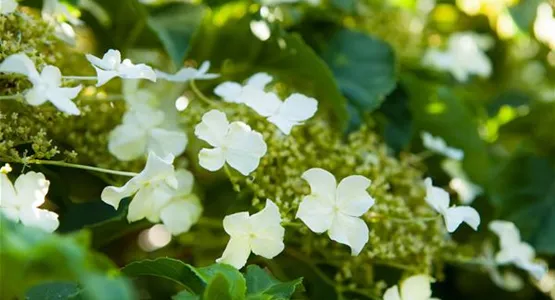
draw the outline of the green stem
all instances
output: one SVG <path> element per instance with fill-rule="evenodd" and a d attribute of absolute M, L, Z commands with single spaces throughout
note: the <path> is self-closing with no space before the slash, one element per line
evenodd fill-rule
<path fill-rule="evenodd" d="M 298 222 L 282 222 L 281 225 L 285 227 L 301 227 L 304 225 Z"/>
<path fill-rule="evenodd" d="M 63 79 L 74 80 L 90 81 L 94 81 L 98 79 L 97 78 L 96 76 L 62 76 Z"/>
<path fill-rule="evenodd" d="M 17 95 L 8 95 L 0 96 L 0 100 L 16 100 L 20 98 L 23 98 L 23 95 L 19 94 L 15 94 Z"/>
<path fill-rule="evenodd" d="M 210 106 L 216 107 L 218 106 L 217 103 L 211 100 L 204 95 L 198 88 L 195 83 L 194 79 L 193 79 L 189 81 L 190 88 L 197 97 Z"/>
<path fill-rule="evenodd" d="M 210 218 L 208 217 L 201 217 L 197 223 L 198 225 L 207 227 L 216 228 L 223 228 L 223 224 L 222 220 Z"/>
<path fill-rule="evenodd" d="M 373 215 L 372 218 L 388 220 L 393 222 L 402 223 L 411 223 L 424 222 L 428 222 L 435 221 L 441 218 L 441 215 L 439 215 L 431 217 L 420 218 L 408 219 L 404 219 L 392 217 L 381 215 Z"/>
<path fill-rule="evenodd" d="M 89 166 L 77 164 L 68 163 L 61 161 L 52 161 L 46 160 L 28 159 L 30 160 L 25 160 L 21 162 L 14 162 L 16 163 L 29 164 L 48 165 L 52 165 L 56 166 L 73 168 L 80 169 L 116 175 L 132 177 L 138 175 L 138 173 L 112 170 L 101 168 Z"/>

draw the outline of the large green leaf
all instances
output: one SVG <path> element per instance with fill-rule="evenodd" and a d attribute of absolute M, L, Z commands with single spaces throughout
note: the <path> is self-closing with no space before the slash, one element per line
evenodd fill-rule
<path fill-rule="evenodd" d="M 265 295 L 272 299 L 289 299 L 298 287 L 302 285 L 302 278 L 297 279 L 289 282 L 281 282 L 259 267 L 255 265 L 251 265 L 247 267 L 246 276 L 248 297 L 252 297 Z"/>
<path fill-rule="evenodd" d="M 144 260 L 133 262 L 124 267 L 121 271 L 128 276 L 134 277 L 141 276 L 155 276 L 165 278 L 176 282 L 182 285 L 192 292 L 199 294 L 203 292 L 207 282 L 202 274 L 198 272 L 195 268 L 179 260 L 168 258 L 158 258 L 153 260 Z"/>
<path fill-rule="evenodd" d="M 413 118 L 412 113 L 409 107 L 409 101 L 408 96 L 405 90 L 400 86 L 387 96 L 387 100 L 383 103 L 379 110 L 379 111 L 384 117 L 385 121 L 383 126 L 384 130 L 383 134 L 386 143 L 396 152 L 403 150 L 409 143 L 412 137 L 413 131 Z"/>
<path fill-rule="evenodd" d="M 234 298 L 230 291 L 232 285 L 224 275 L 218 272 L 212 279 L 209 283 L 204 293 L 203 299 L 209 300 L 207 299 L 230 300 L 235 300 L 244 299 L 244 294 L 239 298 Z"/>
<path fill-rule="evenodd" d="M 502 218 L 512 221 L 519 227 L 522 237 L 532 244 L 537 251 L 550 254 L 555 254 L 555 198 L 555 169 L 548 159 L 528 153 L 517 153 L 499 170 L 491 187 L 492 201 Z"/>
<path fill-rule="evenodd" d="M 40 284 L 29 289 L 25 295 L 25 299 L 30 300 L 55 300 L 70 299 L 78 295 L 81 291 L 80 286 L 73 282 L 47 282 L 49 283 Z"/>
<path fill-rule="evenodd" d="M 466 172 L 475 183 L 484 184 L 489 179 L 489 160 L 486 143 L 479 136 L 477 123 L 474 119 L 473 115 L 460 99 L 455 95 L 451 89 L 433 82 L 423 80 L 411 75 L 407 75 L 403 80 L 403 85 L 407 90 L 410 101 L 410 106 L 414 119 L 415 129 L 419 131 L 427 131 L 436 136 L 442 137 L 450 146 L 464 150 L 464 157 L 463 166 Z"/>
<path fill-rule="evenodd" d="M 508 9 L 513 19 L 520 29 L 527 31 L 531 29 L 534 21 L 536 17 L 537 8 L 539 4 L 543 2 L 542 0 L 527 0 L 525 1 L 521 1 L 516 5 Z"/>
<path fill-rule="evenodd" d="M 396 85 L 395 62 L 395 56 L 392 48 L 386 43 L 361 32 L 353 31 L 347 29 L 343 29 L 334 34 L 321 54 L 323 58 L 329 65 L 337 81 L 342 92 L 350 101 L 353 104 L 362 111 L 372 111 L 378 108 L 385 99 L 385 96 L 392 92 Z"/>
<path fill-rule="evenodd" d="M 345 127 L 347 119 L 346 99 L 341 95 L 332 73 L 325 63 L 303 40 L 299 35 L 286 33 L 279 27 L 273 29 L 269 38 L 263 42 L 251 32 L 251 21 L 256 21 L 255 16 L 249 12 L 247 4 L 240 2 L 225 5 L 207 14 L 201 26 L 193 39 L 187 58 L 199 61 L 209 60 L 212 64 L 222 75 L 222 80 L 243 80 L 257 72 L 267 72 L 275 77 L 277 81 L 284 83 L 293 90 L 306 94 L 315 98 L 319 101 L 320 109 L 324 109 L 333 115 L 338 122 L 339 127 Z"/>
<path fill-rule="evenodd" d="M 211 281 L 217 276 L 223 276 L 229 284 L 229 294 L 231 297 L 231 299 L 243 299 L 247 291 L 246 283 L 245 279 L 241 273 L 236 269 L 230 265 L 222 264 L 213 264 L 213 265 L 197 269 L 198 271 L 203 277 L 207 281 Z"/>
<path fill-rule="evenodd" d="M 188 48 L 190 40 L 200 24 L 202 20 L 205 10 L 203 6 L 184 3 L 171 3 L 165 6 L 157 7 L 149 12 L 148 25 L 158 36 L 176 67 L 181 66 Z"/>

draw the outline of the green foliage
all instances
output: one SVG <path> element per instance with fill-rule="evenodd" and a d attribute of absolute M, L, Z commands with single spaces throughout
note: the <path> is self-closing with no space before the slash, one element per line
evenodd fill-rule
<path fill-rule="evenodd" d="M 271 299 L 290 299 L 298 288 L 302 286 L 302 278 L 297 279 L 289 282 L 281 282 L 273 277 L 266 271 L 255 265 L 251 265 L 247 267 L 245 276 L 246 280 L 248 296 L 250 298 L 263 299 L 263 296 L 267 296 Z"/>

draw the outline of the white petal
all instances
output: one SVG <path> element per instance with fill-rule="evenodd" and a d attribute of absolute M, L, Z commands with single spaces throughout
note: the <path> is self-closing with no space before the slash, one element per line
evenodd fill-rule
<path fill-rule="evenodd" d="M 246 84 L 247 85 L 254 87 L 261 90 L 264 90 L 267 84 L 269 84 L 273 79 L 273 77 L 266 73 L 262 72 L 253 75 L 247 79 Z"/>
<path fill-rule="evenodd" d="M 144 64 L 138 64 L 136 65 L 132 64 L 130 60 L 126 59 L 122 62 L 119 71 L 121 77 L 125 79 L 146 79 L 155 82 L 157 77 L 155 72 L 151 67 Z"/>
<path fill-rule="evenodd" d="M 178 235 L 186 232 L 196 223 L 197 223 L 202 213 L 202 207 L 197 197 L 193 195 L 191 195 L 171 202 L 162 209 L 160 213 L 160 219 L 168 230 L 174 235 Z"/>
<path fill-rule="evenodd" d="M 400 295 L 398 286 L 396 285 L 395 285 L 386 290 L 386 291 L 383 296 L 383 300 L 402 300 Z"/>
<path fill-rule="evenodd" d="M 348 245 L 351 249 L 351 255 L 355 256 L 359 254 L 369 239 L 369 230 L 367 224 L 360 218 L 348 216 L 340 213 L 335 215 L 335 217 L 328 232 L 329 238 L 342 244 Z"/>
<path fill-rule="evenodd" d="M 214 93 L 224 99 L 224 101 L 229 102 L 241 102 L 239 101 L 238 101 L 240 96 L 242 92 L 242 87 L 239 83 L 227 81 L 220 84 L 214 89 Z"/>
<path fill-rule="evenodd" d="M 276 94 L 271 92 L 267 93 L 259 89 L 248 85 L 243 88 L 240 97 L 240 101 L 244 103 L 260 115 L 265 117 L 269 117 L 277 114 L 282 104 L 282 102 Z"/>
<path fill-rule="evenodd" d="M 224 138 L 227 134 L 229 125 L 226 115 L 222 112 L 218 110 L 211 110 L 203 115 L 202 120 L 195 128 L 195 135 L 199 138 L 205 141 L 211 145 L 215 147 L 222 146 L 224 142 Z"/>
<path fill-rule="evenodd" d="M 161 79 L 174 82 L 184 82 L 188 81 L 193 78 L 194 74 L 194 70 L 190 70 L 189 68 L 184 68 L 180 70 L 177 73 L 173 74 L 166 73 L 159 70 L 155 70 L 156 75 L 158 79 Z"/>
<path fill-rule="evenodd" d="M 16 192 L 12 183 L 6 174 L 0 172 L 0 207 L 8 208 L 13 207 L 18 205 L 19 200 L 18 200 Z"/>
<path fill-rule="evenodd" d="M 96 67 L 94 67 L 96 71 L 97 75 L 97 82 L 96 86 L 99 87 L 103 85 L 112 79 L 121 75 L 116 71 L 110 70 L 106 71 Z"/>
<path fill-rule="evenodd" d="M 296 217 L 302 220 L 310 229 L 312 231 L 316 233 L 321 233 L 327 231 L 331 226 L 334 218 L 332 205 L 333 205 L 332 199 L 328 197 L 320 197 L 309 195 L 310 196 L 305 196 L 299 206 Z"/>
<path fill-rule="evenodd" d="M 147 139 L 147 133 L 140 126 L 122 124 L 118 126 L 110 133 L 109 137 L 108 148 L 109 152 L 120 160 L 125 161 L 133 160 L 139 158 L 145 154 Z"/>
<path fill-rule="evenodd" d="M 528 272 L 534 279 L 539 281 L 540 280 L 547 274 L 548 270 L 548 268 L 544 265 L 538 263 L 528 262 L 524 262 L 520 263 L 515 264 L 520 268 Z"/>
<path fill-rule="evenodd" d="M 311 190 L 311 194 L 320 196 L 325 198 L 329 198 L 334 199 L 331 201 L 335 201 L 336 189 L 337 186 L 335 178 L 331 173 L 323 169 L 319 168 L 313 168 L 306 171 L 302 174 L 302 178 L 307 181 L 310 186 Z"/>
<path fill-rule="evenodd" d="M 259 212 L 250 217 L 250 225 L 255 237 L 252 239 L 251 244 L 253 253 L 264 257 L 268 259 L 271 259 L 283 251 L 284 247 L 284 243 L 283 242 L 285 230 L 281 225 L 281 216 L 278 208 L 271 200 L 267 199 L 265 208 Z"/>
<path fill-rule="evenodd" d="M 358 217 L 366 213 L 375 202 L 375 201 L 366 190 L 370 187 L 371 181 L 363 176 L 357 175 L 353 175 L 343 179 L 339 184 L 337 188 L 337 203 L 340 207 L 342 213 L 353 216 Z"/>
<path fill-rule="evenodd" d="M 110 49 L 104 55 L 102 59 L 90 54 L 86 54 L 86 59 L 94 66 L 102 69 L 108 71 L 112 70 L 113 72 L 121 63 L 121 54 L 118 50 Z"/>
<path fill-rule="evenodd" d="M 14 187 L 19 201 L 18 203 L 20 207 L 32 207 L 37 208 L 45 202 L 45 198 L 49 188 L 50 183 L 45 177 L 42 173 L 32 172 L 32 171 L 20 176 L 15 180 Z"/>
<path fill-rule="evenodd" d="M 41 229 L 47 232 L 52 232 L 56 230 L 59 226 L 58 215 L 55 213 L 47 210 L 34 208 L 28 208 L 20 211 L 20 219 L 23 225 L 27 226 Z"/>
<path fill-rule="evenodd" d="M 286 118 L 282 115 L 278 114 L 279 115 L 272 116 L 268 118 L 268 121 L 275 125 L 283 134 L 288 135 L 289 135 L 293 127 L 302 124 L 296 121 L 292 121 Z"/>
<path fill-rule="evenodd" d="M 267 146 L 261 134 L 252 130 L 249 126 L 241 122 L 233 122 L 229 127 L 229 132 L 225 139 L 225 145 L 227 146 L 227 150 L 224 154 L 225 158 L 229 165 L 244 175 L 247 175 L 257 168 L 261 157 L 267 152 Z"/>
<path fill-rule="evenodd" d="M 159 128 L 155 128 L 150 131 L 150 133 L 147 147 L 147 151 L 152 151 L 158 155 L 163 156 L 169 154 L 173 154 L 174 156 L 178 156 L 182 154 L 186 148 L 187 142 L 187 136 L 184 132 L 175 130 L 170 130 Z"/>
<path fill-rule="evenodd" d="M 204 61 L 200 66 L 194 77 L 196 79 L 212 79 L 217 78 L 221 75 L 217 74 L 211 73 L 206 73 L 209 71 L 210 67 L 210 62 L 208 61 Z"/>
<path fill-rule="evenodd" d="M 216 262 L 228 264 L 238 269 L 240 269 L 245 265 L 247 261 L 251 251 L 248 238 L 244 237 L 232 237 L 228 243 L 221 257 L 216 260 Z"/>
<path fill-rule="evenodd" d="M 501 248 L 509 248 L 520 243 L 521 239 L 519 230 L 514 223 L 506 221 L 494 220 L 489 223 L 488 226 L 489 230 L 495 233 L 499 237 L 500 243 Z"/>
<path fill-rule="evenodd" d="M 13 13 L 16 9 L 18 5 L 18 3 L 14 0 L 0 0 L 0 1 L 2 4 L 0 6 L 0 15 L 5 15 Z"/>
<path fill-rule="evenodd" d="M 427 177 L 424 182 L 426 187 L 426 195 L 425 199 L 428 204 L 438 212 L 442 214 L 446 214 L 445 213 L 449 207 L 449 201 L 450 203 L 449 195 L 446 191 L 441 188 L 433 186 L 432 179 Z"/>
<path fill-rule="evenodd" d="M 160 184 L 151 184 L 145 187 L 141 187 L 130 203 L 127 218 L 129 222 L 137 221 L 146 218 L 150 221 L 155 223 L 160 221 L 159 217 L 162 208 L 169 203 L 173 195 L 172 190 L 167 185 L 158 183 Z"/>
<path fill-rule="evenodd" d="M 9 56 L 0 63 L 0 72 L 7 73 L 16 73 L 27 76 L 32 83 L 35 84 L 40 80 L 39 72 L 37 71 L 33 62 L 27 55 L 22 53 L 18 53 Z"/>
<path fill-rule="evenodd" d="M 176 177 L 178 182 L 178 186 L 176 191 L 176 195 L 181 196 L 189 195 L 192 191 L 193 190 L 194 178 L 192 173 L 187 170 L 183 169 L 179 169 L 177 170 L 176 171 Z"/>
<path fill-rule="evenodd" d="M 71 101 L 71 100 L 68 96 L 75 96 L 80 92 L 81 88 L 80 86 L 73 88 L 51 88 L 46 91 L 46 96 L 49 101 L 57 108 L 61 111 L 66 113 L 70 115 L 79 115 L 80 111 L 77 107 L 75 103 Z"/>
<path fill-rule="evenodd" d="M 316 99 L 308 97 L 302 94 L 294 93 L 288 97 L 280 108 L 279 114 L 287 117 L 287 119 L 294 121 L 301 122 L 305 121 L 313 116 L 317 112 L 318 103 Z"/>
<path fill-rule="evenodd" d="M 19 209 L 18 209 L 14 207 L 1 207 L 0 205 L 0 213 L 2 214 L 8 219 L 16 223 L 20 221 L 20 213 Z"/>
<path fill-rule="evenodd" d="M 25 92 L 25 101 L 30 105 L 34 106 L 38 106 L 43 104 L 48 100 L 44 92 L 44 90 L 37 87 L 33 87 Z"/>
<path fill-rule="evenodd" d="M 425 275 L 415 275 L 408 278 L 401 283 L 400 293 L 402 299 L 417 299 L 428 300 L 432 295 L 429 276 Z"/>
<path fill-rule="evenodd" d="M 460 206 L 458 207 L 453 207 L 448 209 L 445 214 L 444 217 L 447 229 L 450 232 L 454 232 L 462 222 L 466 223 L 472 228 L 476 231 L 480 223 L 480 217 L 478 213 L 474 208 L 467 206 Z"/>
<path fill-rule="evenodd" d="M 49 87 L 58 87 L 61 85 L 61 81 L 62 77 L 61 72 L 57 67 L 50 65 L 46 65 L 42 70 L 40 75 L 41 81 L 42 83 L 46 83 Z"/>
<path fill-rule="evenodd" d="M 216 171 L 222 168 L 225 163 L 225 157 L 223 152 L 221 148 L 215 148 L 211 149 L 203 148 L 199 153 L 199 165 L 206 169 L 210 171 Z"/>
<path fill-rule="evenodd" d="M 230 215 L 226 216 L 223 220 L 223 225 L 224 229 L 230 236 L 235 237 L 239 236 L 248 235 L 251 231 L 250 222 L 250 218 L 248 212 L 240 212 Z"/>

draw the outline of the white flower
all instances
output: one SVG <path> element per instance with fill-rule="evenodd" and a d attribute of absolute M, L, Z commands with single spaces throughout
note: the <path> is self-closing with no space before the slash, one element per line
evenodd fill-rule
<path fill-rule="evenodd" d="M 17 9 L 18 5 L 18 3 L 14 0 L 0 0 L 0 15 L 7 15 L 12 13 Z"/>
<path fill-rule="evenodd" d="M 230 235 L 230 239 L 221 257 L 215 262 L 228 264 L 233 266 L 238 269 L 242 268 L 246 263 L 251 251 L 257 255 L 270 259 L 273 258 L 283 251 L 284 247 L 283 241 L 285 230 L 281 225 L 281 216 L 278 208 L 271 200 L 267 199 L 265 208 L 249 217 L 249 212 L 241 212 L 226 216 L 223 221 L 224 230 Z"/>
<path fill-rule="evenodd" d="M 41 12 L 44 19 L 51 21 L 62 22 L 67 21 L 73 25 L 78 25 L 83 23 L 76 17 L 72 15 L 68 8 L 66 4 L 59 2 L 59 0 L 43 0 L 43 7 Z"/>
<path fill-rule="evenodd" d="M 455 191 L 459 195 L 460 203 L 467 205 L 471 204 L 475 199 L 475 198 L 483 193 L 483 189 L 478 185 L 473 183 L 468 177 L 464 171 L 462 167 L 462 162 L 451 159 L 448 159 L 443 161 L 441 165 L 443 170 L 447 173 L 452 177 L 451 181 L 449 183 L 450 188 Z"/>
<path fill-rule="evenodd" d="M 492 66 L 491 62 L 484 51 L 490 48 L 493 42 L 490 38 L 478 35 L 471 32 L 454 33 L 449 38 L 446 51 L 442 51 L 437 49 L 428 49 L 425 54 L 423 60 L 423 64 L 441 70 L 450 72 L 458 81 L 463 82 L 467 80 L 469 76 L 474 74 L 483 77 L 490 77 L 492 70 Z"/>
<path fill-rule="evenodd" d="M 433 186 L 431 178 L 426 178 L 424 182 L 426 187 L 426 202 L 435 210 L 443 216 L 448 232 L 454 232 L 460 225 L 463 221 L 467 224 L 476 231 L 480 223 L 480 217 L 477 211 L 473 208 L 469 206 L 457 206 L 449 207 L 450 199 L 449 194 L 441 188 Z"/>
<path fill-rule="evenodd" d="M 246 176 L 257 168 L 260 160 L 266 153 L 267 147 L 261 134 L 253 130 L 246 124 L 242 122 L 237 122 L 229 123 L 224 113 L 217 110 L 211 110 L 203 115 L 202 122 L 197 125 L 195 129 L 195 135 L 215 148 L 211 149 L 203 148 L 199 154 L 199 164 L 207 170 L 214 171 L 221 169 L 226 162 L 232 167 L 237 170 L 242 174 Z"/>
<path fill-rule="evenodd" d="M 429 150 L 455 160 L 462 160 L 464 157 L 464 153 L 462 150 L 454 148 L 447 146 L 446 142 L 440 137 L 435 137 L 427 132 L 422 132 L 421 135 L 424 147 Z"/>
<path fill-rule="evenodd" d="M 122 61 L 120 52 L 117 50 L 109 49 L 104 55 L 102 59 L 89 54 L 86 55 L 87 60 L 92 64 L 96 71 L 98 79 L 97 86 L 101 86 L 113 78 L 118 77 L 125 79 L 145 79 L 156 82 L 156 74 L 151 67 L 144 64 L 140 64 L 134 65 L 128 58 Z"/>
<path fill-rule="evenodd" d="M 247 85 L 242 89 L 242 93 L 240 97 L 245 104 L 254 110 L 260 115 L 268 118 L 268 120 L 279 128 L 284 134 L 288 135 L 293 127 L 301 124 L 312 117 L 316 113 L 318 104 L 317 100 L 298 93 L 291 94 L 283 103 L 276 94 L 272 92 L 267 92 Z"/>
<path fill-rule="evenodd" d="M 126 80 L 122 82 L 122 92 L 124 100 L 128 104 L 131 109 L 138 107 L 140 108 L 146 106 L 156 107 L 160 104 L 156 94 L 149 89 L 139 87 L 140 80 Z"/>
<path fill-rule="evenodd" d="M 166 73 L 159 70 L 155 70 L 158 79 L 163 79 L 168 81 L 177 82 L 186 82 L 191 80 L 195 80 L 212 79 L 219 77 L 219 74 L 207 73 L 210 67 L 210 61 L 206 61 L 201 64 L 198 70 L 194 68 L 188 67 L 180 69 L 176 74 L 170 74 Z"/>
<path fill-rule="evenodd" d="M 520 277 L 511 270 L 506 269 L 501 272 L 499 269 L 495 260 L 493 245 L 488 241 L 484 244 L 483 251 L 483 255 L 485 262 L 484 267 L 493 283 L 497 286 L 507 291 L 514 292 L 522 289 L 525 284 L 521 277 Z"/>
<path fill-rule="evenodd" d="M 127 220 L 133 222 L 146 218 L 150 221 L 155 223 L 160 221 L 160 210 L 172 200 L 179 185 L 173 165 L 173 156 L 162 158 L 153 153 L 149 153 L 146 165 L 142 172 L 137 175 L 127 182 L 124 186 L 120 187 L 108 186 L 102 191 L 101 200 L 117 209 L 122 199 L 130 196 L 135 195 L 129 205 Z"/>
<path fill-rule="evenodd" d="M 311 194 L 304 197 L 297 212 L 296 217 L 301 219 L 313 232 L 320 233 L 327 231 L 329 237 L 333 240 L 349 246 L 353 256 L 358 255 L 368 240 L 369 236 L 369 230 L 367 224 L 360 218 L 376 202 L 366 191 L 372 182 L 368 179 L 359 175 L 353 175 L 345 178 L 337 185 L 334 176 L 326 170 L 318 168 L 313 168 L 303 173 L 302 178 L 308 182 L 311 188 Z"/>
<path fill-rule="evenodd" d="M 32 88 L 25 92 L 25 99 L 28 104 L 35 106 L 43 104 L 47 101 L 50 102 L 61 111 L 71 115 L 79 115 L 80 111 L 77 107 L 71 100 L 77 96 L 81 90 L 81 86 L 70 88 L 62 88 L 61 85 L 62 76 L 60 71 L 57 67 L 49 65 L 45 66 L 40 74 L 39 74 L 30 58 L 22 53 L 8 56 L 0 65 L 0 72 L 21 74 L 26 76 L 33 85 Z"/>
<path fill-rule="evenodd" d="M 139 158 L 148 153 L 152 152 L 160 156 L 165 156 L 169 154 L 176 156 L 182 154 L 186 147 L 187 143 L 187 135 L 182 131 L 175 129 L 167 129 L 161 127 L 164 122 L 165 116 L 162 111 L 154 109 L 147 105 L 142 105 L 136 104 L 133 108 L 125 113 L 122 120 L 122 124 L 115 127 L 109 136 L 108 148 L 110 152 L 120 160 L 127 161 Z"/>
<path fill-rule="evenodd" d="M 553 9 L 549 3 L 544 2 L 537 6 L 537 15 L 536 19 L 534 23 L 534 32 L 537 39 L 547 44 L 551 49 L 555 49 L 555 18 L 553 15 Z"/>
<path fill-rule="evenodd" d="M 159 215 L 167 230 L 174 235 L 177 235 L 189 231 L 192 225 L 198 222 L 203 210 L 202 206 L 198 197 L 192 193 L 194 180 L 193 176 L 188 170 L 180 169 L 176 171 L 176 176 L 178 183 L 177 189 L 173 193 L 172 197 L 166 205 L 160 209 Z"/>
<path fill-rule="evenodd" d="M 242 95 L 243 88 L 247 86 L 254 88 L 263 92 L 266 86 L 273 80 L 273 77 L 266 73 L 256 73 L 247 79 L 244 86 L 236 82 L 227 81 L 222 83 L 215 88 L 214 93 L 223 98 L 227 102 L 240 103 L 244 102 Z"/>
<path fill-rule="evenodd" d="M 427 300 L 438 299 L 436 298 L 432 298 L 431 284 L 431 280 L 429 276 L 425 275 L 414 275 L 402 281 L 400 289 L 397 285 L 392 286 L 391 288 L 387 289 L 383 296 L 383 300 Z"/>
<path fill-rule="evenodd" d="M 6 174 L 0 172 L 0 210 L 7 218 L 16 222 L 20 222 L 26 226 L 38 228 L 48 232 L 53 232 L 59 227 L 58 214 L 44 209 L 37 208 L 45 202 L 45 197 L 49 188 L 49 182 L 42 173 L 29 172 L 18 177 L 13 185 Z"/>
<path fill-rule="evenodd" d="M 520 232 L 513 222 L 494 220 L 488 224 L 489 229 L 499 237 L 500 250 L 495 257 L 496 262 L 503 265 L 506 264 L 512 264 L 530 273 L 536 280 L 540 280 L 547 272 L 547 268 L 542 264 L 534 262 L 535 256 L 534 248 L 527 243 L 521 241 Z"/>

